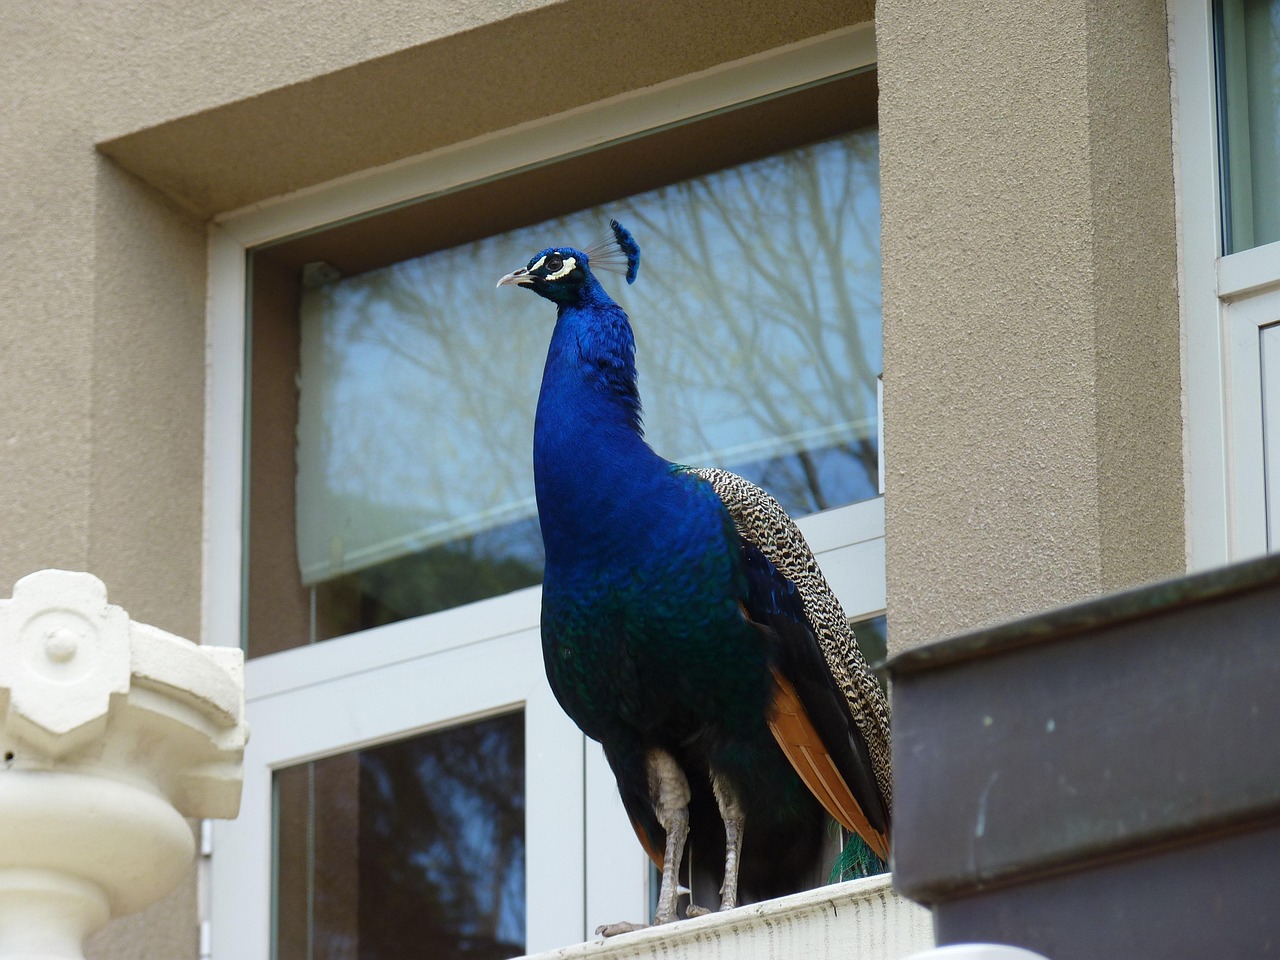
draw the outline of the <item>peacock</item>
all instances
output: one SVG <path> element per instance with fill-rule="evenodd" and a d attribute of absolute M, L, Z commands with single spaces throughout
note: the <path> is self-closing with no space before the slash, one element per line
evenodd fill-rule
<path fill-rule="evenodd" d="M 641 254 L 627 228 L 612 220 L 610 237 L 588 248 L 549 247 L 497 282 L 527 287 L 558 308 L 536 410 L 533 453 L 536 500 L 546 559 L 540 624 L 546 676 L 561 706 L 586 735 L 601 743 L 639 842 L 662 873 L 654 924 L 676 920 L 686 842 L 695 899 L 719 888 L 720 910 L 789 893 L 821 883 L 830 815 L 880 859 L 889 857 L 891 795 L 888 708 L 882 689 L 857 648 L 848 621 L 796 525 L 766 491 L 726 470 L 693 468 L 663 460 L 644 439 L 633 335 L 627 315 L 599 283 L 591 268 L 618 270 L 634 283 Z M 638 926 L 623 922 L 599 929 L 606 935 Z"/>

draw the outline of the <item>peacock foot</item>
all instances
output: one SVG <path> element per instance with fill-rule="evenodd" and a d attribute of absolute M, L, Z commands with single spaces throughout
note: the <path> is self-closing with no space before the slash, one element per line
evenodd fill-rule
<path fill-rule="evenodd" d="M 622 921 L 598 926 L 595 931 L 597 936 L 608 938 L 618 935 L 648 928 L 649 924 L 627 921 Z"/>
<path fill-rule="evenodd" d="M 708 908 L 692 904 L 686 909 L 686 918 L 693 918 L 708 915 L 713 912 Z"/>

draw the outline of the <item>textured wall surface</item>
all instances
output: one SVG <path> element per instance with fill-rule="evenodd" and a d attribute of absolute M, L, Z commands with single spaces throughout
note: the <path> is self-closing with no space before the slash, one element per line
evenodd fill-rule
<path fill-rule="evenodd" d="M 73 2 L 40 5 L 9 3 L 0 15 L 0 132 L 0 450 L 0 596 L 8 596 L 16 579 L 43 566 L 62 565 L 81 570 L 87 562 L 88 498 L 93 272 L 94 158 L 88 112 L 69 62 L 83 61 L 88 46 L 84 31 L 71 27 Z"/>
<path fill-rule="evenodd" d="M 774 4 L 758 0 L 720 0 L 715 4 L 692 4 L 678 0 L 563 0 L 557 3 L 505 0 L 469 4 L 455 1 L 385 11 L 381 5 L 271 3 L 271 13 L 231 4 L 198 32 L 178 36 L 183 51 L 214 69 L 198 70 L 189 104 L 179 104 L 158 93 L 151 122 L 135 110 L 115 109 L 101 146 L 105 153 L 203 215 L 222 211 L 670 79 L 872 18 L 871 0 Z M 141 66 L 187 90 L 186 63 L 157 44 L 154 62 Z M 215 50 L 246 64 L 246 76 L 229 76 L 210 55 Z M 363 22 L 376 9 L 378 24 Z"/>
<path fill-rule="evenodd" d="M 979 5 L 926 0 L 881 0 L 876 11 L 881 92 L 889 622 L 893 649 L 1184 570 L 1180 382 L 1168 54 L 1164 5 L 1150 0 L 999 0 Z"/>

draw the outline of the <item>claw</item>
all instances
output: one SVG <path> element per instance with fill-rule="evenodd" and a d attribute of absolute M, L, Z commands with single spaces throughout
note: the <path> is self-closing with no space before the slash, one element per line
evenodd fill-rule
<path fill-rule="evenodd" d="M 648 928 L 648 924 L 626 921 L 600 925 L 595 931 L 597 936 L 607 938 Z"/>

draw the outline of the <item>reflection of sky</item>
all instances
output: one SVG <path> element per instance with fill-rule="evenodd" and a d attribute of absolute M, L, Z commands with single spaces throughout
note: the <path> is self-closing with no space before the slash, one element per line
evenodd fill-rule
<path fill-rule="evenodd" d="M 472 786 L 452 782 L 433 756 L 419 764 L 418 780 L 424 790 L 434 795 L 437 814 L 453 834 L 465 856 L 462 862 L 452 862 L 430 848 L 408 851 L 411 861 L 441 890 L 455 890 L 462 884 L 469 885 L 478 913 L 460 924 L 460 933 L 473 937 L 483 935 L 491 926 L 495 940 L 523 945 L 525 937 L 524 839 L 506 835 L 491 811 L 497 797 L 480 793 Z M 508 782 L 490 785 L 501 790 L 501 799 L 509 801 L 521 771 L 504 770 L 512 776 Z M 501 879 L 496 887 L 492 880 L 496 877 Z"/>
<path fill-rule="evenodd" d="M 1261 243 L 1280 240 L 1280 0 L 1271 0 L 1267 11 L 1266 0 L 1254 1 L 1264 8 L 1253 46 L 1258 50 L 1249 52 L 1261 62 L 1257 77 L 1250 92 L 1251 104 L 1250 125 L 1257 128 L 1254 155 L 1254 187 L 1258 236 L 1254 242 Z M 1256 99 L 1258 105 L 1254 109 L 1252 102 Z"/>
<path fill-rule="evenodd" d="M 361 752 L 361 842 L 363 846 L 361 884 L 377 897 L 430 898 L 445 909 L 409 911 L 419 924 L 436 915 L 445 927 L 429 930 L 431 936 L 456 943 L 455 955 L 463 956 L 481 944 L 524 946 L 526 933 L 523 714 L 516 713 L 427 734 Z M 362 940 L 403 943 L 426 929 L 362 931 Z"/>
<path fill-rule="evenodd" d="M 872 129 L 640 195 L 628 199 L 339 281 L 306 296 L 300 449 L 300 554 L 309 580 L 329 575 L 331 562 L 350 569 L 532 514 L 532 416 L 555 307 L 528 292 L 493 286 L 496 280 L 548 244 L 587 246 L 604 234 L 611 216 L 632 228 L 643 250 L 640 278 L 632 288 L 612 273 L 600 279 L 634 319 L 647 435 L 660 454 L 677 461 L 731 466 L 875 434 L 875 378 L 881 368 L 877 138 Z"/>
<path fill-rule="evenodd" d="M 1229 209 L 1230 241 L 1233 251 L 1280 240 L 1280 0 L 1237 0 L 1223 4 L 1224 50 L 1226 55 L 1224 85 L 1227 100 L 1224 172 L 1232 202 Z"/>

